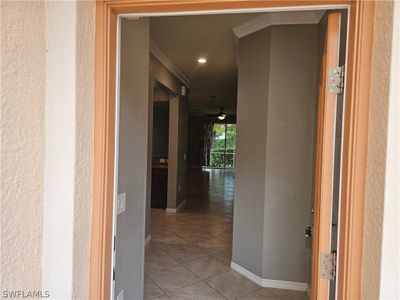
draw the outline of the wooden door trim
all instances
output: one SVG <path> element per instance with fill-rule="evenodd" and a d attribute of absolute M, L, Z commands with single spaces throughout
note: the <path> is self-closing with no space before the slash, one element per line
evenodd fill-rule
<path fill-rule="evenodd" d="M 373 36 L 373 24 L 375 9 L 375 1 L 362 0 L 351 4 L 348 45 L 346 92 L 344 124 L 342 170 L 339 239 L 339 250 L 338 299 L 361 299 L 361 278 L 364 211 L 368 132 L 369 105 Z"/>
<path fill-rule="evenodd" d="M 320 271 L 320 261 L 322 253 L 330 253 L 330 248 L 331 236 L 322 234 L 330 231 L 332 224 L 331 217 L 332 199 L 334 187 L 333 186 L 333 178 L 335 139 L 334 135 L 336 123 L 335 116 L 337 95 L 329 92 L 327 76 L 330 68 L 338 67 L 339 59 L 339 47 L 341 16 L 341 12 L 332 12 L 327 17 L 327 21 L 325 43 L 322 58 L 320 83 L 318 105 L 316 146 L 315 181 L 320 183 L 315 185 L 314 200 L 313 240 L 312 271 L 312 299 L 327 299 L 329 295 L 329 280 L 319 277 Z"/>
<path fill-rule="evenodd" d="M 350 5 L 350 18 L 348 44 L 346 98 L 344 121 L 343 158 L 341 185 L 341 200 L 339 260 L 338 289 L 338 299 L 361 299 L 361 268 L 365 188 L 369 98 L 373 32 L 373 21 L 375 2 L 366 0 L 313 0 L 309 1 L 263 0 L 197 0 L 179 1 L 157 0 L 115 0 L 105 1 L 97 0 L 96 5 L 95 87 L 95 122 L 94 145 L 94 185 L 92 211 L 92 223 L 89 298 L 94 299 L 110 299 L 113 201 L 115 121 L 116 23 L 118 14 L 127 13 L 147 13 L 222 10 L 227 9 L 243 9 L 335 5 Z"/>

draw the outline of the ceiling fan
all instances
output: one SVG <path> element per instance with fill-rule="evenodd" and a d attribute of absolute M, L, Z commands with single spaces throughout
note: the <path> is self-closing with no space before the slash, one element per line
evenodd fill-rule
<path fill-rule="evenodd" d="M 207 114 L 207 116 L 216 117 L 220 120 L 223 121 L 227 116 L 227 114 L 223 112 L 224 108 L 222 107 L 220 107 L 220 112 L 217 114 Z"/>

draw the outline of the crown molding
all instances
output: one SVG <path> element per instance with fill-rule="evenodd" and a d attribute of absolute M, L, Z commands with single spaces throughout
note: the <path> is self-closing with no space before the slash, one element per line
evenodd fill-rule
<path fill-rule="evenodd" d="M 313 11 L 304 11 L 296 13 L 292 12 L 266 13 L 232 29 L 236 37 L 240 39 L 241 38 L 268 27 L 274 25 L 287 25 L 310 24 L 315 24 L 319 23 L 322 17 L 325 13 L 325 10 L 317 10 Z"/>
<path fill-rule="evenodd" d="M 157 45 L 153 40 L 150 40 L 150 53 L 156 58 L 172 73 L 183 83 L 189 88 L 193 85 L 192 84 L 190 80 L 178 69 L 168 57 Z"/>

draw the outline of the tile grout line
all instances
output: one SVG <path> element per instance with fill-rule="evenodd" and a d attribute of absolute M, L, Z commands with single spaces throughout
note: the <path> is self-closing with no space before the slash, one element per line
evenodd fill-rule
<path fill-rule="evenodd" d="M 150 279 L 168 298 L 174 293 L 189 286 L 197 284 L 201 282 L 205 284 L 225 299 L 228 299 L 217 290 L 209 284 L 206 280 L 220 275 L 230 271 L 229 264 L 224 263 L 224 255 L 228 249 L 232 250 L 232 245 L 226 249 L 219 249 L 205 250 L 194 242 L 189 241 L 185 236 L 187 237 L 191 230 L 195 231 L 197 226 L 199 228 L 207 227 L 206 231 L 213 232 L 214 227 L 222 232 L 207 239 L 214 239 L 222 244 L 228 244 L 232 240 L 231 233 L 227 234 L 229 228 L 232 229 L 232 210 L 228 215 L 227 211 L 232 209 L 233 200 L 222 197 L 223 203 L 217 201 L 213 198 L 221 198 L 221 193 L 211 191 L 208 193 L 194 193 L 203 198 L 208 198 L 208 202 L 213 210 L 207 209 L 198 214 L 192 211 L 197 207 L 191 208 L 188 205 L 182 213 L 184 218 L 180 218 L 182 215 L 166 216 L 165 213 L 161 214 L 157 226 L 159 228 L 164 225 L 167 233 L 173 239 L 181 240 L 186 244 L 199 250 L 199 256 L 182 261 L 175 259 L 175 257 L 164 251 L 169 248 L 174 250 L 173 243 L 165 242 L 166 248 L 159 248 L 162 255 L 170 258 L 177 264 L 167 268 L 163 268 L 158 271 L 162 271 L 175 267 L 181 267 L 190 272 L 193 276 L 199 280 L 179 288 L 168 293 L 158 285 L 153 279 L 150 274 L 146 274 Z M 193 261 L 200 260 L 204 258 L 209 258 L 226 266 L 228 270 L 207 277 L 203 279 L 184 265 Z M 225 187 L 224 180 L 213 181 L 214 188 L 221 189 Z M 205 184 L 211 187 L 212 183 L 209 178 Z M 190 225 L 186 232 L 179 230 L 186 229 L 184 225 Z M 160 229 L 160 236 L 164 236 L 164 231 Z M 230 236 L 230 241 L 225 240 Z M 189 220 L 193 218 L 193 223 Z M 223 210 L 226 206 L 227 210 Z M 185 218 L 185 213 L 188 218 Z M 218 255 L 221 257 L 216 257 Z"/>
<path fill-rule="evenodd" d="M 225 299 L 227 299 L 227 300 L 229 299 L 215 288 L 209 284 L 206 280 L 203 280 L 207 286 L 208 286 L 214 290 Z"/>
<path fill-rule="evenodd" d="M 154 284 L 155 285 L 160 289 L 164 296 L 168 296 L 166 297 L 170 298 L 167 294 L 154 280 L 147 274 L 146 274 L 149 278 Z M 149 300 L 153 299 L 159 296 L 156 296 L 149 299 Z"/>

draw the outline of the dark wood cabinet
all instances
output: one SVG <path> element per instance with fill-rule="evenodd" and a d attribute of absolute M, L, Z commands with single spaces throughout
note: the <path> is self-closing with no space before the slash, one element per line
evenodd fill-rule
<path fill-rule="evenodd" d="M 152 170 L 152 177 L 151 200 L 151 207 L 154 208 L 166 208 L 167 206 L 167 196 L 168 174 L 168 169 L 164 167 L 153 167 Z"/>

